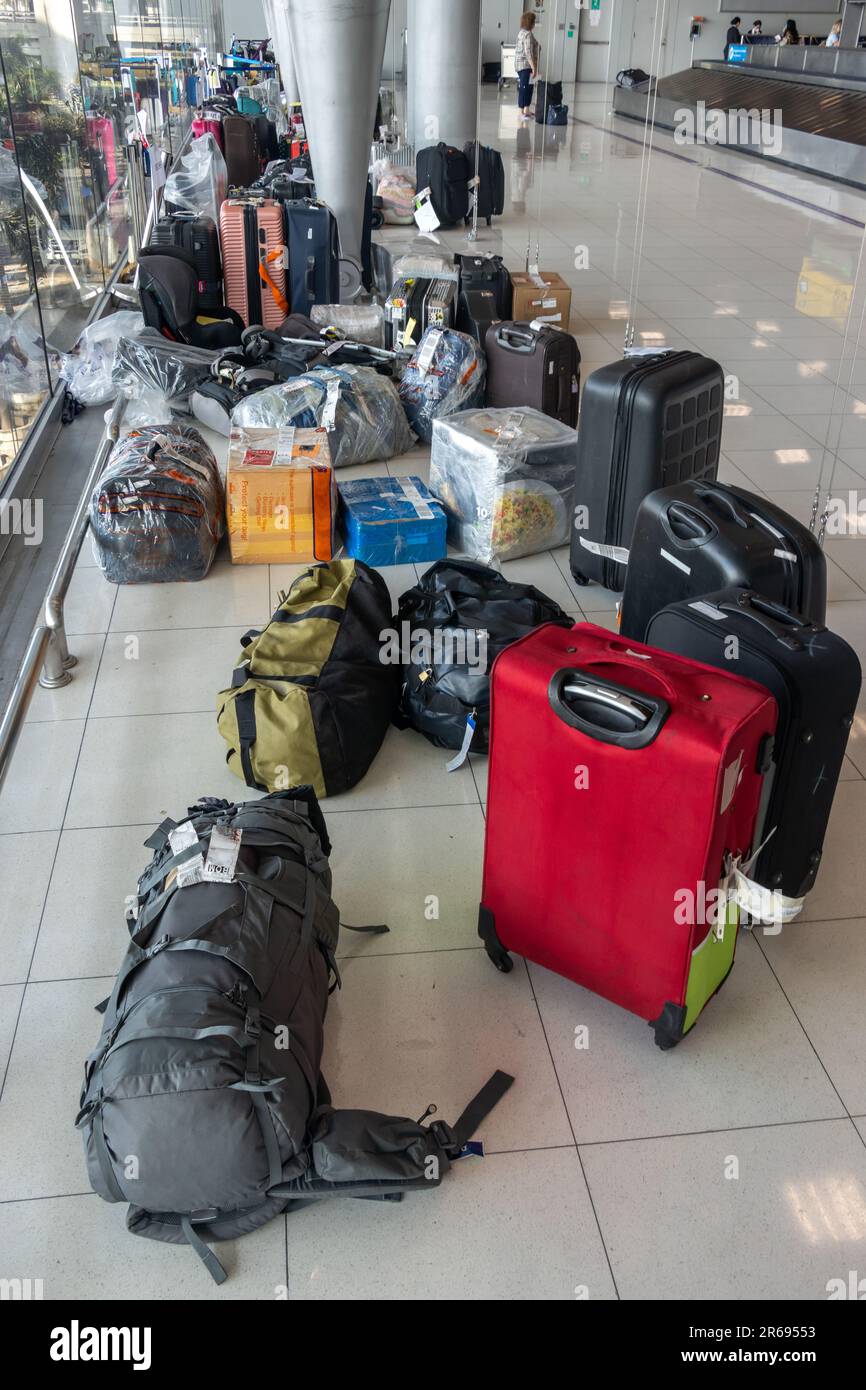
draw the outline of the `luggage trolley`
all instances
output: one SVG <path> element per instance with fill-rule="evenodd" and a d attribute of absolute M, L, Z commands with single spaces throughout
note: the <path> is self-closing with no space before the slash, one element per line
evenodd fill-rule
<path fill-rule="evenodd" d="M 517 82 L 517 73 L 515 65 L 516 44 L 500 43 L 500 60 L 501 68 L 498 86 L 500 91 L 507 81 Z"/>

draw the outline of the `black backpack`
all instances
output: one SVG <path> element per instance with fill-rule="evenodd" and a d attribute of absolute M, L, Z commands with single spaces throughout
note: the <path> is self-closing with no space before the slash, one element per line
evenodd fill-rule
<path fill-rule="evenodd" d="M 445 559 L 429 568 L 418 584 L 400 597 L 397 618 L 397 632 L 409 635 L 399 708 L 395 721 L 398 727 L 414 727 L 437 747 L 459 749 L 463 746 L 470 715 L 476 720 L 468 752 L 487 752 L 490 717 L 490 672 L 494 659 L 509 645 L 544 623 L 555 622 L 570 627 L 573 623 L 558 604 L 533 586 L 507 581 L 502 573 L 472 561 Z"/>
<path fill-rule="evenodd" d="M 623 88 L 633 88 L 645 83 L 652 81 L 652 76 L 640 68 L 624 69 L 617 73 L 616 79 L 617 85 Z"/>
<path fill-rule="evenodd" d="M 500 319 L 507 320 L 512 319 L 513 289 L 511 276 L 501 257 L 494 253 L 456 253 L 455 262 L 459 268 L 461 291 L 487 290 L 495 295 L 497 314 Z"/>
<path fill-rule="evenodd" d="M 503 162 L 500 152 L 491 147 L 481 144 L 478 156 L 478 215 L 490 225 L 493 216 L 501 216 L 504 210 L 505 190 L 505 179 Z M 463 149 L 470 167 L 470 178 L 474 176 L 476 156 L 475 141 L 469 141 Z"/>
<path fill-rule="evenodd" d="M 127 1227 L 133 1234 L 194 1249 L 218 1284 L 227 1276 L 208 1242 L 232 1239 L 256 1229 L 284 1211 L 302 1210 L 309 1202 L 332 1196 L 400 1200 L 406 1190 L 428 1191 L 438 1185 L 473 1133 L 511 1084 L 512 1078 L 497 1071 L 452 1126 L 365 1111 L 335 1109 L 320 1069 L 329 990 L 340 984 L 336 955 L 341 922 L 331 895 L 330 847 L 323 817 L 310 787 L 299 787 L 240 805 L 205 797 L 178 824 L 167 818 L 145 842 L 154 852 L 129 911 L 130 943 L 110 998 L 104 1002 L 101 1037 L 87 1061 L 77 1125 L 83 1136 L 90 1185 L 106 1202 L 128 1202 Z"/>
<path fill-rule="evenodd" d="M 437 217 L 443 226 L 453 225 L 465 220 L 469 212 L 470 194 L 468 183 L 474 172 L 463 150 L 441 143 L 418 151 L 416 158 L 416 186 L 419 193 L 429 187 L 430 199 Z"/>

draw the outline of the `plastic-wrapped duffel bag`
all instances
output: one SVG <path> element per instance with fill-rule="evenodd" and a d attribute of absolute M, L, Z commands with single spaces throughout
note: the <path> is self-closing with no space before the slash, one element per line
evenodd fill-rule
<path fill-rule="evenodd" d="M 129 584 L 200 580 L 207 574 L 224 528 L 224 496 L 216 458 L 198 431 L 191 426 L 172 423 L 146 426 L 132 430 L 119 440 L 91 497 L 90 518 L 96 560 L 109 582 Z"/>
<path fill-rule="evenodd" d="M 389 459 L 410 449 L 413 441 L 402 405 L 393 382 L 367 366 L 345 366 L 340 368 L 321 367 L 258 392 L 242 401 L 232 413 L 232 424 L 243 426 L 325 428 L 328 432 L 332 466 L 337 467 Z"/>
<path fill-rule="evenodd" d="M 461 332 L 431 326 L 426 329 L 407 367 L 399 386 L 399 394 L 410 425 L 420 439 L 427 443 L 432 441 L 434 420 L 461 410 L 481 405 L 483 401 L 486 370 L 486 357 L 474 338 Z"/>

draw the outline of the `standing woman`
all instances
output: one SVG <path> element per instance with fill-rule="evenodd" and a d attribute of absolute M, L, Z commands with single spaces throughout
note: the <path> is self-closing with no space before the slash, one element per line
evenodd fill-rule
<path fill-rule="evenodd" d="M 534 12 L 528 11 L 522 13 L 515 51 L 515 68 L 518 80 L 518 104 L 523 119 L 529 119 L 533 91 L 532 84 L 537 78 L 540 46 L 533 33 L 536 17 Z"/>

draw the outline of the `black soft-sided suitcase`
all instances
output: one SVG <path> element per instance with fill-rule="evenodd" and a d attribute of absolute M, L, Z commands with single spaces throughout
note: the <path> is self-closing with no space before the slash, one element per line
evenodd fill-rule
<path fill-rule="evenodd" d="M 313 303 L 334 304 L 340 302 L 339 245 L 336 218 L 326 205 L 306 200 L 284 204 L 288 232 L 290 289 L 289 300 L 293 313 L 308 314 Z"/>
<path fill-rule="evenodd" d="M 562 104 L 563 96 L 563 85 L 561 81 L 551 81 L 538 80 L 536 84 L 535 117 L 536 123 L 546 124 L 549 106 L 558 106 Z"/>
<path fill-rule="evenodd" d="M 181 248 L 193 256 L 198 276 L 198 303 L 202 310 L 219 308 L 223 305 L 222 270 L 217 227 L 210 217 L 199 217 L 195 212 L 173 212 L 159 219 L 153 229 L 149 245 L 154 246 L 172 246 Z"/>
<path fill-rule="evenodd" d="M 750 591 L 732 588 L 666 607 L 650 619 L 646 644 L 682 655 L 756 681 L 770 690 L 779 705 L 779 720 L 773 753 L 773 774 L 758 824 L 754 849 L 766 842 L 748 876 L 766 888 L 777 889 L 788 897 L 801 897 L 813 887 L 821 858 L 823 841 L 861 685 L 861 667 L 855 652 L 844 640 L 821 625 L 813 625 L 794 612 Z"/>
<path fill-rule="evenodd" d="M 491 326 L 486 333 L 487 373 L 486 405 L 493 407 L 531 406 L 573 428 L 577 424 L 580 376 L 580 354 L 576 340 L 571 334 L 549 326 L 532 327 L 529 323 L 506 321 Z"/>
<path fill-rule="evenodd" d="M 734 587 L 754 590 L 820 625 L 826 617 L 826 562 L 823 550 L 808 529 L 769 500 L 728 485 L 690 480 L 650 493 L 639 506 L 633 530 L 621 612 L 621 635 L 643 641 L 651 616 L 668 605 L 723 588 Z"/>
<path fill-rule="evenodd" d="M 510 319 L 512 314 L 513 288 L 510 274 L 501 256 L 492 253 L 480 254 L 456 253 L 455 262 L 459 269 L 461 290 L 489 290 L 496 296 L 497 314 L 500 319 Z"/>
<path fill-rule="evenodd" d="M 261 173 L 262 157 L 256 122 L 250 118 L 239 114 L 223 118 L 223 132 L 228 186 L 246 189 L 259 178 Z"/>
<path fill-rule="evenodd" d="M 638 507 L 647 494 L 660 487 L 694 477 L 714 481 L 718 467 L 723 409 L 724 374 L 719 363 L 693 352 L 673 352 L 646 357 L 634 356 L 598 369 L 587 378 L 582 404 L 575 500 L 575 526 L 572 533 L 571 570 L 580 584 L 594 580 L 613 590 L 622 590 L 625 580 L 625 562 Z"/>
<path fill-rule="evenodd" d="M 492 216 L 501 216 L 504 210 L 505 190 L 505 179 L 503 162 L 500 152 L 489 146 L 481 145 L 478 154 L 478 216 L 486 220 L 487 225 L 491 224 Z M 476 146 L 473 140 L 464 145 L 464 152 L 469 163 L 470 177 L 474 177 L 476 164 Z"/>
<path fill-rule="evenodd" d="M 432 206 L 440 223 L 444 226 L 453 225 L 465 220 L 469 210 L 469 181 L 473 174 L 463 150 L 441 143 L 419 150 L 416 156 L 416 186 L 419 193 L 429 187 Z"/>
<path fill-rule="evenodd" d="M 456 325 L 458 330 L 473 337 L 484 349 L 488 327 L 499 321 L 495 296 L 488 290 L 469 289 L 459 291 Z"/>

